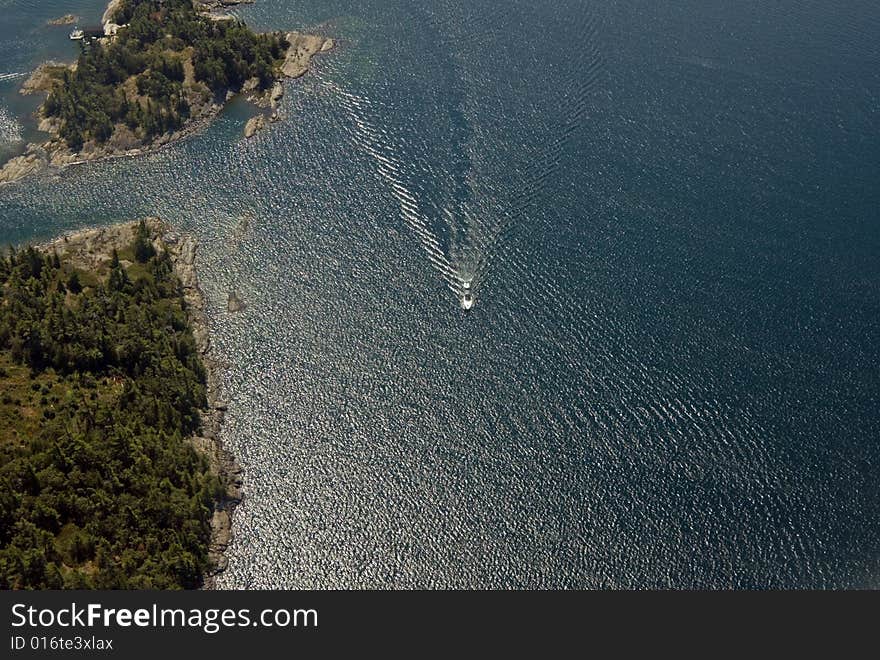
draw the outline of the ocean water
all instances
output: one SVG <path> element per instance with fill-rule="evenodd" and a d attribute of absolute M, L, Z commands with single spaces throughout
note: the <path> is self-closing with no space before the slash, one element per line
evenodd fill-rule
<path fill-rule="evenodd" d="M 156 213 L 197 236 L 217 358 L 225 365 L 223 395 L 230 405 L 223 438 L 245 468 L 245 498 L 236 513 L 225 588 L 880 587 L 880 38 L 880 6 L 871 1 L 567 0 L 543 4 L 516 0 L 261 0 L 234 10 L 256 29 L 307 28 L 338 38 L 338 49 L 316 60 L 314 74 L 287 84 L 283 120 L 249 142 L 240 138 L 251 108 L 236 102 L 207 131 L 154 155 L 85 166 L 0 188 L 0 242 L 22 243 L 79 227 Z M 0 1 L 0 148 L 11 154 L 33 129 L 15 77 L 47 58 L 74 54 L 64 28 L 44 28 L 45 19 L 70 11 L 98 20 L 101 3 Z M 233 288 L 248 306 L 236 315 L 225 310 Z M 467 283 L 476 303 L 468 313 L 460 307 Z"/>

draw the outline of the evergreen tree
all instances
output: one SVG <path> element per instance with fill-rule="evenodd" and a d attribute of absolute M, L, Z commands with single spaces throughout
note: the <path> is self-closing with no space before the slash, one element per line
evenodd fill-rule
<path fill-rule="evenodd" d="M 135 259 L 141 263 L 145 263 L 155 256 L 156 252 L 149 235 L 149 231 L 144 220 L 141 220 L 137 226 L 134 247 L 134 251 Z"/>
<path fill-rule="evenodd" d="M 45 257 L 30 248 L 1 261 L 7 265 L 0 283 L 0 359 L 18 365 L 0 372 L 0 414 L 26 406 L 40 414 L 40 424 L 32 429 L 26 443 L 8 441 L 7 434 L 24 429 L 0 427 L 0 588 L 197 588 L 206 569 L 212 502 L 223 492 L 220 484 L 185 439 L 199 429 L 199 408 L 205 405 L 205 376 L 187 320 L 179 285 L 166 254 L 156 254 L 130 276 L 116 255 L 95 284 L 83 288 L 80 273 L 62 258 Z M 15 390 L 19 368 L 29 369 L 30 387 Z M 148 229 L 143 225 L 135 233 L 132 249 Z"/>

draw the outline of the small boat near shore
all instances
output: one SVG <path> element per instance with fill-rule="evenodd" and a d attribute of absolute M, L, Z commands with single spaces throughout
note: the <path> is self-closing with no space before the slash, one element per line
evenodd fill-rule
<path fill-rule="evenodd" d="M 84 39 L 84 31 L 76 27 L 69 33 L 69 39 L 75 41 Z"/>

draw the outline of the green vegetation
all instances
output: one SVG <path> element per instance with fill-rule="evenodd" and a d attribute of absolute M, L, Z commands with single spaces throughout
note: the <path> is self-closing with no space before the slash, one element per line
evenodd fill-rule
<path fill-rule="evenodd" d="M 180 285 L 166 253 L 156 254 L 142 223 L 131 245 L 96 271 L 78 271 L 65 259 L 28 249 L 0 258 L 0 588 L 191 588 L 199 586 L 208 564 L 212 504 L 223 494 L 221 484 L 187 440 L 200 427 L 198 409 L 206 405 L 205 374 L 186 316 Z"/>
<path fill-rule="evenodd" d="M 61 120 L 60 135 L 72 150 L 78 151 L 89 138 L 100 144 L 109 140 L 120 127 L 126 126 L 139 141 L 148 142 L 158 136 L 178 129 L 213 97 L 221 99 L 228 91 L 239 92 L 247 79 L 256 78 L 260 89 L 265 89 L 276 77 L 288 44 L 281 34 L 258 35 L 237 20 L 214 21 L 196 11 L 191 0 L 125 0 L 112 21 L 123 26 L 113 40 L 84 43 L 75 71 L 64 70 L 43 107 L 44 115 Z"/>

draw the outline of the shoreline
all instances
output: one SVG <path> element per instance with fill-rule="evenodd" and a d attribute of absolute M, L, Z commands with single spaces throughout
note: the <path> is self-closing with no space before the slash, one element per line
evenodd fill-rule
<path fill-rule="evenodd" d="M 183 141 L 207 129 L 225 107 L 215 104 L 201 116 L 192 120 L 178 131 L 161 137 L 150 144 L 126 150 L 104 149 L 88 152 L 71 152 L 66 147 L 58 146 L 54 138 L 41 144 L 28 143 L 24 153 L 9 160 L 0 167 L 0 187 L 13 183 L 32 175 L 44 174 L 57 174 L 70 167 L 90 163 L 96 163 L 125 158 L 133 158 L 158 153 L 165 148 Z"/>
<path fill-rule="evenodd" d="M 224 497 L 214 503 L 211 522 L 211 538 L 207 551 L 213 568 L 205 574 L 202 589 L 216 588 L 216 576 L 224 571 L 229 564 L 225 552 L 232 538 L 231 524 L 234 510 L 242 498 L 242 469 L 232 454 L 223 447 L 221 431 L 227 406 L 219 396 L 220 365 L 213 356 L 207 313 L 207 301 L 199 282 L 196 264 L 197 243 L 191 236 L 175 233 L 168 223 L 157 217 L 149 217 L 145 219 L 155 248 L 168 253 L 176 275 L 180 282 L 188 318 L 199 355 L 205 368 L 208 407 L 201 411 L 201 434 L 189 439 L 195 450 L 209 460 L 211 472 L 219 478 L 225 490 Z M 70 259 L 79 267 L 91 270 L 101 263 L 109 260 L 113 249 L 121 249 L 130 243 L 138 221 L 128 221 L 101 227 L 86 228 L 65 233 L 53 239 L 35 245 L 36 249 L 46 252 L 56 251 Z"/>
<path fill-rule="evenodd" d="M 241 96 L 258 108 L 271 110 L 270 116 L 260 113 L 247 122 L 244 130 L 246 138 L 250 138 L 269 124 L 282 120 L 278 108 L 284 93 L 284 80 L 299 78 L 308 73 L 313 56 L 331 51 L 336 45 L 333 38 L 292 31 L 284 33 L 289 45 L 277 76 L 272 86 L 261 93 L 255 93 L 256 79 L 247 82 L 239 92 L 228 91 L 222 101 L 214 100 L 206 104 L 198 116 L 193 117 L 175 132 L 161 135 L 149 143 L 125 149 L 109 144 L 87 144 L 85 148 L 77 152 L 71 151 L 59 134 L 59 121 L 42 116 L 43 103 L 35 113 L 38 129 L 50 137 L 41 143 L 28 142 L 23 153 L 8 160 L 0 166 L 0 187 L 37 174 L 58 173 L 71 166 L 146 155 L 158 152 L 166 146 L 180 142 L 208 128 L 232 99 Z M 55 82 L 48 74 L 49 69 L 61 67 L 75 69 L 76 63 L 66 64 L 50 61 L 39 65 L 25 81 L 19 91 L 20 94 L 49 94 Z M 213 20 L 227 20 L 213 13 L 219 8 L 251 3 L 253 0 L 219 0 L 197 3 L 201 14 Z M 109 19 L 120 4 L 120 0 L 111 0 L 101 20 L 106 32 L 109 26 L 118 29 Z"/>

